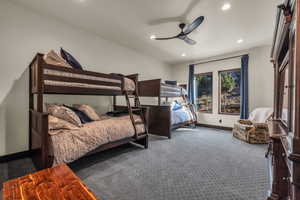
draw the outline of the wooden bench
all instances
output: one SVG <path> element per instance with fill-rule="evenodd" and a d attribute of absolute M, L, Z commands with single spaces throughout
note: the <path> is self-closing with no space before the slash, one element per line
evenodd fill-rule
<path fill-rule="evenodd" d="M 32 174 L 9 181 L 4 183 L 3 192 L 3 200 L 99 200 L 86 186 L 71 170 L 68 166 L 64 165 L 60 165 L 53 168 L 49 168 Z"/>

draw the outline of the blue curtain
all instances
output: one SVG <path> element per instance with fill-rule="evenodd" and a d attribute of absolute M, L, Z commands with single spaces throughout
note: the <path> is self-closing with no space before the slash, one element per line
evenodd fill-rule
<path fill-rule="evenodd" d="M 249 113 L 249 106 L 248 89 L 248 67 L 249 57 L 248 55 L 244 55 L 241 59 L 241 80 L 240 87 L 241 103 L 241 107 L 240 118 L 243 119 L 248 119 Z"/>
<path fill-rule="evenodd" d="M 194 86 L 194 70 L 195 66 L 192 64 L 190 65 L 189 66 L 189 73 L 188 88 L 188 94 L 189 102 L 193 104 L 195 103 Z"/>

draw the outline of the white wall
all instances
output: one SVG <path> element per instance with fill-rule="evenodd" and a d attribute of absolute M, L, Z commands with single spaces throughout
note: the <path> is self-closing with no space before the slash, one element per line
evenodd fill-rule
<path fill-rule="evenodd" d="M 224 55 L 220 57 L 224 57 L 234 55 L 238 55 L 242 53 L 249 53 L 249 108 L 250 112 L 254 109 L 260 107 L 273 107 L 273 68 L 270 62 L 270 46 L 262 46 L 264 47 L 259 47 L 232 54 Z M 232 127 L 234 122 L 240 117 L 238 116 L 222 115 L 218 114 L 218 91 L 219 87 L 218 82 L 218 71 L 229 69 L 240 68 L 241 64 L 240 58 L 233 59 L 215 62 L 208 63 L 206 64 L 196 65 L 195 69 L 195 73 L 213 72 L 213 114 L 202 113 L 198 113 L 199 117 L 199 123 L 213 125 L 223 126 L 228 127 Z M 172 75 L 172 80 L 177 80 L 181 83 L 187 83 L 188 77 L 188 63 L 173 66 Z M 214 59 L 219 57 L 208 59 L 209 60 Z M 218 122 L 222 119 L 222 123 Z"/>
<path fill-rule="evenodd" d="M 140 53 L 101 38 L 97 36 L 55 20 L 37 14 L 7 0 L 2 0 L 0 3 L 0 64 L 1 68 L 0 79 L 0 156 L 17 152 L 28 150 L 28 71 L 27 66 L 37 52 L 45 53 L 51 49 L 57 50 L 62 46 L 68 50 L 83 64 L 85 69 L 105 73 L 122 73 L 127 74 L 140 73 L 140 79 L 147 79 L 158 78 L 169 79 L 171 72 L 170 66 Z M 47 102 L 80 103 L 88 103 L 95 106 L 99 110 L 103 112 L 108 110 L 111 101 L 111 97 L 91 97 L 71 96 L 67 97 L 57 96 L 52 96 L 47 98 Z"/>
<path fill-rule="evenodd" d="M 14 3 L 9 0 L 2 0 L 0 3 L 0 64 L 1 68 L 0 79 L 0 156 L 27 150 L 28 146 L 28 73 L 27 66 L 37 52 L 45 53 L 51 49 L 58 50 L 60 46 L 64 47 L 77 57 L 87 70 L 109 73 L 113 72 L 126 74 L 139 73 L 141 80 L 145 79 L 160 78 L 164 79 L 177 80 L 182 83 L 186 83 L 188 74 L 187 67 L 187 63 L 174 66 L 170 66 L 166 64 L 128 48 L 112 42 L 78 28 L 33 12 Z M 250 59 L 249 67 L 250 101 L 250 111 L 257 107 L 271 107 L 273 102 L 273 73 L 269 58 L 270 47 L 261 47 L 243 51 L 249 53 Z M 62 102 L 67 104 L 76 103 L 87 103 L 92 105 L 102 112 L 107 111 L 112 103 L 110 97 L 54 96 L 48 96 L 45 102 Z M 217 114 L 217 82 L 214 78 L 214 114 L 200 114 L 200 123 L 228 126 L 232 126 L 237 117 L 222 115 Z M 196 67 L 196 72 L 213 71 L 216 79 L 216 71 L 228 68 L 236 68 L 240 66 L 240 60 L 232 60 L 203 66 Z M 223 120 L 223 124 L 219 124 L 219 119 Z M 143 99 L 143 103 L 147 99 Z"/>

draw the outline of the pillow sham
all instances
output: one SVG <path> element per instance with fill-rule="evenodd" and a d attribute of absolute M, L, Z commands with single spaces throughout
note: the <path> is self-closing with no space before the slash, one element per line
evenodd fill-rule
<path fill-rule="evenodd" d="M 46 108 L 48 113 L 53 116 L 66 121 L 78 127 L 82 127 L 82 124 L 80 119 L 76 114 L 75 112 L 68 108 L 62 105 L 52 104 L 46 104 Z"/>
<path fill-rule="evenodd" d="M 83 70 L 83 69 L 80 63 L 69 53 L 62 48 L 61 47 L 60 51 L 62 58 L 66 60 L 68 64 L 69 63 L 74 69 L 78 69 Z"/>
<path fill-rule="evenodd" d="M 64 105 L 66 107 L 70 109 L 74 112 L 75 112 L 75 113 L 83 124 L 86 123 L 92 122 L 93 120 L 88 117 L 85 113 L 76 108 L 70 106 Z"/>
<path fill-rule="evenodd" d="M 73 108 L 74 107 L 83 112 L 88 116 L 91 120 L 96 121 L 100 120 L 100 118 L 96 111 L 95 112 L 94 108 L 89 105 L 83 104 L 73 104 Z"/>
<path fill-rule="evenodd" d="M 70 68 L 72 68 L 68 63 L 53 50 L 51 50 L 51 51 L 46 54 L 45 54 L 43 58 L 46 63 L 52 65 L 60 66 Z"/>
<path fill-rule="evenodd" d="M 64 129 L 68 130 L 79 129 L 78 127 L 64 120 L 58 118 L 51 115 L 49 115 L 48 120 L 48 126 L 49 130 L 55 130 Z"/>

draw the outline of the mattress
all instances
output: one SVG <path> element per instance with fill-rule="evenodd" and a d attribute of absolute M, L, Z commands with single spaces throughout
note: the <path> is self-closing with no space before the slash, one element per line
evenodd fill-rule
<path fill-rule="evenodd" d="M 50 151 L 54 158 L 54 166 L 59 164 L 68 163 L 76 160 L 99 147 L 99 146 L 126 138 L 133 137 L 135 133 L 130 117 L 128 116 L 116 117 L 109 117 L 106 119 L 100 121 L 96 121 L 89 123 L 87 123 L 81 128 L 70 130 L 59 130 L 49 131 L 50 139 Z M 143 124 L 136 125 L 138 134 L 144 133 L 145 132 Z M 134 115 L 135 121 L 141 121 L 141 117 Z"/>
<path fill-rule="evenodd" d="M 62 77 L 62 81 L 52 80 L 44 80 L 44 84 L 46 85 L 53 86 L 74 87 L 85 88 L 90 88 L 101 89 L 114 90 L 121 91 L 122 89 L 121 87 L 117 86 L 112 86 L 96 84 L 79 83 L 75 82 L 64 82 L 63 79 L 64 77 L 69 78 L 77 78 L 81 79 L 90 80 L 100 81 L 108 83 L 117 83 L 121 85 L 122 81 L 117 79 L 100 77 L 90 75 L 73 73 L 69 72 L 62 71 L 49 69 L 44 69 L 43 73 L 46 75 L 51 75 L 58 76 Z M 135 82 L 132 80 L 128 78 L 124 77 L 124 85 L 123 90 L 128 91 L 134 91 L 135 89 Z"/>
<path fill-rule="evenodd" d="M 181 88 L 179 87 L 169 85 L 163 84 L 161 84 L 161 95 L 164 96 L 180 96 L 181 94 Z"/>

